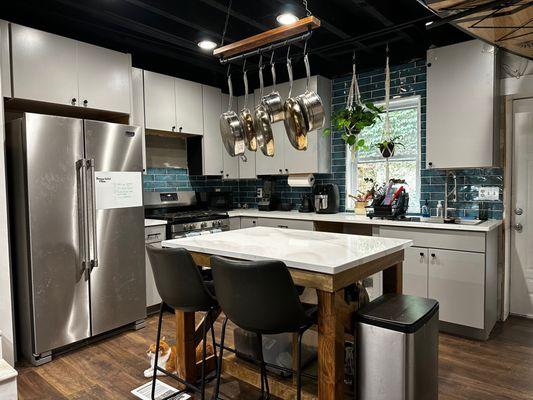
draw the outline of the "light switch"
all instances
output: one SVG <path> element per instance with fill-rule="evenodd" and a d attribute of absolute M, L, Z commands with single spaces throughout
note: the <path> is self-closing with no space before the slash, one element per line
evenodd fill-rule
<path fill-rule="evenodd" d="M 500 188 L 498 187 L 479 187 L 478 198 L 478 200 L 491 201 L 495 201 L 499 200 Z"/>

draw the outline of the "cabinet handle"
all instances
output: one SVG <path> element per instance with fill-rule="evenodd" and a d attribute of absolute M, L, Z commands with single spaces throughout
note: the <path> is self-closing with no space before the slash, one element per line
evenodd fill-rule
<path fill-rule="evenodd" d="M 176 128 L 175 126 L 172 126 L 171 130 L 172 128 L 172 132 L 174 132 Z"/>
<path fill-rule="evenodd" d="M 183 128 L 184 127 L 179 127 L 179 132 L 182 132 Z"/>
<path fill-rule="evenodd" d="M 426 255 L 422 252 L 420 252 L 420 257 L 424 257 Z"/>
<path fill-rule="evenodd" d="M 85 99 L 83 102 L 83 104 L 86 108 L 88 104 L 88 100 Z"/>
<path fill-rule="evenodd" d="M 432 253 L 431 256 L 432 258 L 436 258 L 436 254 L 434 253 Z"/>
<path fill-rule="evenodd" d="M 256 224 L 256 221 L 254 220 L 251 222 L 254 224 Z"/>
<path fill-rule="evenodd" d="M 77 99 L 76 98 L 72 98 L 71 100 L 71 104 L 74 105 L 76 105 Z"/>
<path fill-rule="evenodd" d="M 434 163 L 430 162 L 428 163 L 429 167 L 432 167 L 434 165 L 432 164 Z"/>
<path fill-rule="evenodd" d="M 223 170 L 221 170 L 220 173 L 221 174 L 223 175 Z"/>
<path fill-rule="evenodd" d="M 279 169 L 279 172 L 282 173 L 282 169 Z"/>
<path fill-rule="evenodd" d="M 288 229 L 288 226 L 286 225 L 278 225 L 278 228 L 281 228 Z"/>
<path fill-rule="evenodd" d="M 286 167 L 285 171 L 288 173 L 288 169 Z"/>
<path fill-rule="evenodd" d="M 226 177 L 229 177 L 229 174 L 226 174 Z"/>

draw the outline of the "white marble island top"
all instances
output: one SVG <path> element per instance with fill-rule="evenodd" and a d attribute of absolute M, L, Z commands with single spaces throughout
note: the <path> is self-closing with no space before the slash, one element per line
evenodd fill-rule
<path fill-rule="evenodd" d="M 263 227 L 255 227 L 244 229 L 178 239 L 167 240 L 162 242 L 163 247 L 181 247 L 190 251 L 247 260 L 262 260 L 273 259 L 283 261 L 288 267 L 329 274 L 336 274 L 410 247 L 414 243 L 410 240 L 385 238 L 322 232 Z"/>

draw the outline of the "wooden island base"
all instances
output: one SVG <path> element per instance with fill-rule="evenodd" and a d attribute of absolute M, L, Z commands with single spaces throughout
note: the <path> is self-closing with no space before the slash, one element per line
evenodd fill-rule
<path fill-rule="evenodd" d="M 345 327 L 352 327 L 351 312 L 346 312 L 347 307 L 342 295 L 345 288 L 383 270 L 383 285 L 384 293 L 402 293 L 402 266 L 405 251 L 401 250 L 337 274 L 332 275 L 295 269 L 289 269 L 295 284 L 316 289 L 318 296 L 318 372 L 317 393 L 310 393 L 305 390 L 304 399 L 337 400 L 344 398 L 344 349 Z M 195 313 L 176 312 L 176 329 L 178 372 L 181 377 L 189 381 L 197 379 L 201 364 L 196 362 L 195 349 L 200 340 L 201 325 L 195 326 Z M 260 388 L 259 371 L 249 364 L 239 360 L 233 354 L 226 356 L 223 365 L 223 372 Z M 286 399 L 294 399 L 296 391 L 293 382 L 288 379 L 284 380 L 269 376 L 270 388 L 273 395 Z M 196 264 L 206 267 L 210 265 L 210 254 L 191 252 Z M 210 359 L 208 367 L 213 367 L 213 359 Z"/>

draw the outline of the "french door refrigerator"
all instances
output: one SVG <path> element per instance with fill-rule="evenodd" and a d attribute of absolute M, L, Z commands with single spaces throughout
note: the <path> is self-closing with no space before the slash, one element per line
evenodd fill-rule
<path fill-rule="evenodd" d="M 131 323 L 141 323 L 146 315 L 145 295 L 144 216 L 142 201 L 142 175 L 141 130 L 137 127 L 94 121 L 27 113 L 23 117 L 7 124 L 6 146 L 7 150 L 12 258 L 17 306 L 17 347 L 24 358 L 37 365 L 51 360 L 52 351 Z"/>

